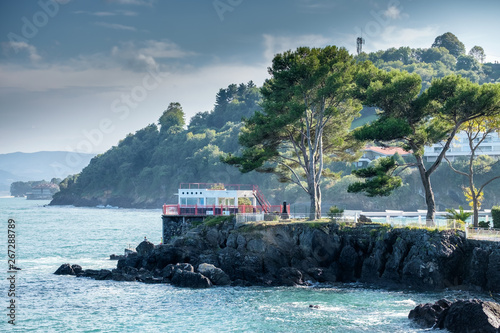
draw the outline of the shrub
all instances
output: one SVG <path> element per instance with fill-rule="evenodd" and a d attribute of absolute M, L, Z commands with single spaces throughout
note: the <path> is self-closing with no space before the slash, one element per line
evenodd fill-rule
<path fill-rule="evenodd" d="M 489 230 L 490 226 L 490 222 L 480 221 L 479 220 L 478 225 L 481 228 L 488 228 Z"/>
<path fill-rule="evenodd" d="M 334 220 L 338 215 L 343 213 L 344 211 L 344 210 L 339 208 L 336 206 L 331 206 L 328 213 L 327 214 L 330 219 Z"/>
<path fill-rule="evenodd" d="M 270 213 L 268 214 L 264 214 L 264 221 L 279 221 L 280 217 L 281 216 L 277 213 Z"/>
<path fill-rule="evenodd" d="M 233 215 L 228 215 L 230 216 L 213 216 L 207 217 L 204 221 L 204 225 L 206 225 L 208 227 L 216 226 L 217 225 L 222 224 L 222 223 L 231 221 L 234 217 Z"/>
<path fill-rule="evenodd" d="M 500 228 L 500 206 L 493 206 L 491 210 L 492 217 L 493 221 L 493 227 L 496 228 Z"/>

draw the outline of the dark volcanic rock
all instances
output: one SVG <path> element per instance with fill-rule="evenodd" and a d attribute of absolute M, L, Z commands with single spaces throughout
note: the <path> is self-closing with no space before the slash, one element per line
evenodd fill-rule
<path fill-rule="evenodd" d="M 81 266 L 79 265 L 73 265 L 71 266 L 75 274 L 75 275 L 79 275 L 79 274 L 83 273 L 83 270 Z"/>
<path fill-rule="evenodd" d="M 125 255 L 121 255 L 111 254 L 110 256 L 110 260 L 115 260 L 124 259 L 125 257 Z"/>
<path fill-rule="evenodd" d="M 208 278 L 201 274 L 190 271 L 180 270 L 175 270 L 174 274 L 171 281 L 172 285 L 180 287 L 195 288 L 208 288 L 212 286 L 212 284 Z"/>
<path fill-rule="evenodd" d="M 442 299 L 433 304 L 432 303 L 420 304 L 409 312 L 408 318 L 412 320 L 419 326 L 423 328 L 442 328 L 443 318 L 452 303 L 446 299 Z"/>
<path fill-rule="evenodd" d="M 430 303 L 418 305 L 415 309 L 411 310 L 408 317 L 421 327 L 426 328 L 435 328 L 446 329 L 452 333 L 498 333 L 500 330 L 500 304 L 475 299 L 471 300 L 459 300 L 452 303 L 444 299 L 432 304 Z"/>
<path fill-rule="evenodd" d="M 62 264 L 54 273 L 54 274 L 59 275 L 76 275 L 82 272 L 82 270 L 81 266 L 77 265 L 71 265 L 67 263 L 66 264 Z"/>
<path fill-rule="evenodd" d="M 485 302 L 475 299 L 471 300 L 458 301 L 452 304 L 444 320 L 444 328 L 453 333 L 467 332 L 468 333 L 498 333 L 500 326 L 500 304 L 491 302 Z"/>
<path fill-rule="evenodd" d="M 281 268 L 278 274 L 278 280 L 280 285 L 292 286 L 303 285 L 305 284 L 303 280 L 302 279 L 303 276 L 301 271 L 295 268 L 291 267 L 285 267 Z"/>
<path fill-rule="evenodd" d="M 136 248 L 137 254 L 142 257 L 148 257 L 153 251 L 155 247 L 156 246 L 152 243 L 146 240 L 145 240 L 139 244 Z"/>
<path fill-rule="evenodd" d="M 489 291 L 497 292 L 500 291 L 500 249 L 496 249 L 491 252 L 489 258 L 488 267 L 487 274 L 486 274 L 488 278 L 487 287 Z"/>
<path fill-rule="evenodd" d="M 120 269 L 122 269 L 126 267 L 131 267 L 135 268 L 139 267 L 142 262 L 142 260 L 143 258 L 136 255 L 134 256 L 128 256 L 125 258 L 119 259 L 117 264 L 117 268 Z"/>
<path fill-rule="evenodd" d="M 211 282 L 215 285 L 230 285 L 231 281 L 229 277 L 222 269 L 218 268 L 213 265 L 205 263 L 201 263 L 198 267 L 197 271 L 203 275 L 209 278 Z"/>
<path fill-rule="evenodd" d="M 394 229 L 386 227 L 342 227 L 335 223 L 286 223 L 274 225 L 249 224 L 236 226 L 233 221 L 211 226 L 203 225 L 187 228 L 185 233 L 174 238 L 168 244 L 156 245 L 146 241 L 137 246 L 138 253 L 131 253 L 117 262 L 117 270 L 110 273 L 95 271 L 76 272 L 70 264 L 61 266 L 57 274 L 68 274 L 102 279 L 135 280 L 151 283 L 170 282 L 179 270 L 174 283 L 183 284 L 178 280 L 185 275 L 206 285 L 205 277 L 214 285 L 226 285 L 230 280 L 232 285 L 294 285 L 312 282 L 345 282 L 358 281 L 393 288 L 410 288 L 424 290 L 438 290 L 450 287 L 457 288 L 461 287 L 495 291 L 500 290 L 500 245 L 493 242 L 466 240 L 464 232 L 453 230 L 439 231 L 429 230 Z"/>

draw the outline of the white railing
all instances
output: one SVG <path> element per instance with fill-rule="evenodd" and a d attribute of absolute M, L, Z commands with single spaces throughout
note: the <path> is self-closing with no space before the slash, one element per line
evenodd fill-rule
<path fill-rule="evenodd" d="M 483 240 L 498 241 L 500 241 L 500 229 L 475 228 L 471 227 L 473 228 L 466 228 L 467 238 Z"/>
<path fill-rule="evenodd" d="M 240 224 L 249 222 L 253 222 L 264 221 L 264 213 L 240 213 L 236 214 L 236 224 Z"/>

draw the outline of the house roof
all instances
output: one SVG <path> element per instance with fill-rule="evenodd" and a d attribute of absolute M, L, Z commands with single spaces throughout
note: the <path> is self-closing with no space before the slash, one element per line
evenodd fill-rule
<path fill-rule="evenodd" d="M 411 151 L 407 151 L 399 147 L 383 147 L 371 146 L 367 146 L 364 151 L 371 151 L 387 156 L 391 156 L 397 153 L 402 156 L 408 155 L 411 154 Z"/>

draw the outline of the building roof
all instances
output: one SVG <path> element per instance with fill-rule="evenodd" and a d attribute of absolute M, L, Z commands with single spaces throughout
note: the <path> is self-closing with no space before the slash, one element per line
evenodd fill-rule
<path fill-rule="evenodd" d="M 382 147 L 372 146 L 368 146 L 365 148 L 365 152 L 369 150 L 383 155 L 390 156 L 395 155 L 393 154 L 398 153 L 399 155 L 403 156 L 411 154 L 411 150 L 410 152 L 403 149 L 399 147 Z"/>

